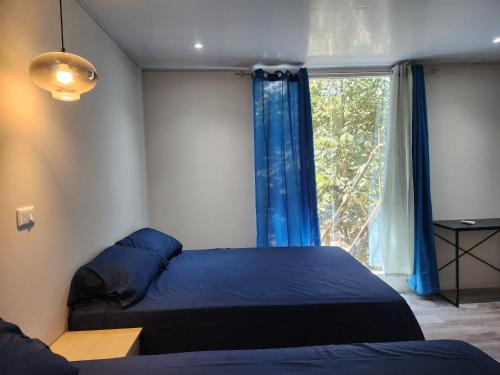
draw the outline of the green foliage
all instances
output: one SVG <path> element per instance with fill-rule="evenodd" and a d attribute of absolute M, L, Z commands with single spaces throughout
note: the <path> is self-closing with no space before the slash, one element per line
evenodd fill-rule
<path fill-rule="evenodd" d="M 389 85 L 389 79 L 381 77 L 369 78 L 315 79 L 310 82 L 314 138 L 318 208 L 321 230 L 322 244 L 340 246 L 349 251 L 367 266 L 368 263 L 368 222 L 370 215 L 376 208 L 380 198 L 380 193 L 383 141 Z"/>

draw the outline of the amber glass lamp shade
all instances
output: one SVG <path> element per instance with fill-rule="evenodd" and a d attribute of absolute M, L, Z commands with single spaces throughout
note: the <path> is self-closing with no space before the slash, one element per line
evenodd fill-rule
<path fill-rule="evenodd" d="M 80 95 L 93 89 L 96 85 L 98 76 L 95 67 L 87 60 L 77 55 L 65 52 L 49 52 L 38 55 L 32 62 L 29 69 L 32 79 L 38 86 L 47 91 L 51 92 L 53 98 L 64 101 L 75 101 L 80 99 Z"/>

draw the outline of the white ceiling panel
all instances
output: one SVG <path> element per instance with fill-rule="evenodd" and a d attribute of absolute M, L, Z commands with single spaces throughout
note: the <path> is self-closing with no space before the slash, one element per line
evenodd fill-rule
<path fill-rule="evenodd" d="M 250 67 L 256 64 L 305 64 L 310 68 L 329 67 L 377 66 L 388 65 L 407 59 L 421 59 L 437 61 L 500 61 L 500 45 L 491 42 L 500 35 L 500 0 L 245 0 L 79 0 L 136 63 L 145 69 L 217 69 Z M 205 47 L 197 51 L 193 45 L 199 41 Z"/>

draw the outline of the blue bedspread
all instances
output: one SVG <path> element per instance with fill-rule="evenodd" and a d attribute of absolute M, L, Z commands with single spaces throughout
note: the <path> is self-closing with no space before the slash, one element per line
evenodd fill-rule
<path fill-rule="evenodd" d="M 421 330 L 410 308 L 400 295 L 340 248 L 326 247 L 303 248 L 216 249 L 210 250 L 185 251 L 171 260 L 166 270 L 152 282 L 144 299 L 136 305 L 124 310 L 113 304 L 103 303 L 75 309 L 71 314 L 69 324 L 71 330 L 129 327 L 139 326 L 144 327 L 141 343 L 143 352 L 147 354 L 223 349 L 245 349 L 367 342 L 418 340 L 424 339 Z"/>
<path fill-rule="evenodd" d="M 457 341 L 419 341 L 415 342 L 306 347 L 300 348 L 248 350 L 183 353 L 152 356 L 132 357 L 119 359 L 79 362 L 74 363 L 80 368 L 80 375 L 130 375 L 135 374 L 154 375 L 226 375 L 230 374 L 247 375 L 281 375 L 296 374 L 327 375 L 441 375 L 445 374 L 462 375 L 500 375 L 500 364 L 470 344 Z"/>

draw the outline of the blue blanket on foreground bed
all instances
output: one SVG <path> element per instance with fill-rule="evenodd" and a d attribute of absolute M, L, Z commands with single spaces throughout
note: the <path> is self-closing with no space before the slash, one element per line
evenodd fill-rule
<path fill-rule="evenodd" d="M 103 302 L 74 309 L 70 316 L 69 325 L 71 330 L 115 328 L 140 326 L 144 328 L 141 338 L 141 351 L 146 354 L 224 349 L 246 349 L 368 342 L 423 340 L 422 332 L 410 308 L 401 296 L 342 249 L 329 247 L 225 249 L 186 251 L 171 259 L 166 269 L 153 280 L 143 300 L 125 310 L 115 303 Z"/>
<path fill-rule="evenodd" d="M 447 374 L 460 375 L 498 375 L 500 371 L 500 364 L 470 344 L 457 341 L 421 341 L 411 342 L 313 347 L 276 349 L 200 352 L 123 358 L 119 359 L 79 362 L 73 363 L 80 368 L 80 375 L 125 375 L 140 374 L 149 375 L 153 374 L 162 375 L 224 375 L 228 374 L 249 375 L 284 375 L 293 374 L 332 375 L 439 375 Z"/>

